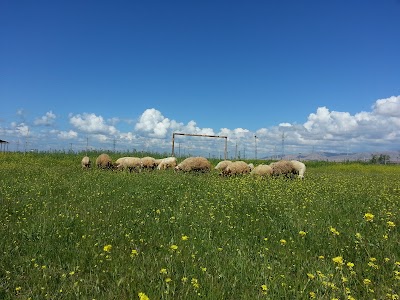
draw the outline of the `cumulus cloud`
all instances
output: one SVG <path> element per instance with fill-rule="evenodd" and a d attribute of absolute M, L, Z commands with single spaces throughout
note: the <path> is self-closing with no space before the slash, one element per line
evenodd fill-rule
<path fill-rule="evenodd" d="M 249 131 L 249 130 L 241 128 L 237 128 L 232 130 L 227 128 L 221 128 L 220 132 L 217 134 L 219 135 L 228 137 L 230 141 L 236 141 L 242 139 L 253 137 L 255 136 Z"/>
<path fill-rule="evenodd" d="M 58 138 L 65 140 L 68 139 L 74 139 L 78 137 L 78 133 L 72 130 L 68 130 L 70 131 L 61 131 L 57 134 Z"/>
<path fill-rule="evenodd" d="M 35 125 L 37 125 L 50 126 L 54 124 L 56 117 L 56 115 L 51 111 L 49 111 L 43 116 L 39 118 L 35 119 L 34 124 Z"/>
<path fill-rule="evenodd" d="M 392 96 L 392 97 L 385 99 L 381 99 L 377 100 L 373 106 L 372 106 L 374 114 L 383 116 L 395 117 L 399 118 L 400 116 L 400 96 Z"/>
<path fill-rule="evenodd" d="M 266 128 L 260 128 L 254 132 L 244 128 L 221 128 L 217 134 L 212 128 L 200 127 L 193 119 L 186 124 L 168 118 L 155 108 L 146 109 L 137 119 L 133 130 L 120 130 L 116 127 L 128 121 L 115 117 L 107 119 L 93 113 L 78 114 L 69 116 L 70 128 L 66 128 L 61 131 L 50 131 L 51 135 L 61 140 L 75 139 L 85 147 L 87 139 L 79 139 L 79 135 L 89 137 L 89 143 L 98 143 L 98 147 L 111 149 L 116 143 L 118 149 L 139 149 L 153 151 L 169 151 L 171 144 L 171 137 L 173 132 L 209 135 L 227 136 L 229 151 L 239 146 L 243 153 L 254 153 L 256 145 L 254 136 L 257 135 L 257 148 L 259 155 L 271 153 L 277 153 L 285 147 L 285 151 L 302 152 L 319 151 L 333 151 L 340 152 L 347 148 L 358 151 L 376 148 L 397 150 L 400 143 L 400 96 L 393 96 L 388 98 L 376 100 L 369 111 L 363 111 L 353 114 L 345 112 L 331 110 L 325 106 L 319 107 L 307 116 L 306 121 L 302 124 L 294 124 L 285 122 Z M 40 132 L 35 132 L 35 127 L 30 128 L 27 121 L 12 122 L 10 127 L 0 127 L 4 139 L 8 136 L 31 137 L 40 137 Z M 182 141 L 190 151 L 198 150 L 211 151 L 224 148 L 224 141 L 219 139 L 189 138 Z M 54 124 L 57 116 L 50 110 L 44 116 L 36 118 L 33 124 L 48 126 Z M 24 112 L 20 110 L 19 117 L 23 116 Z"/>
<path fill-rule="evenodd" d="M 160 111 L 153 108 L 149 109 L 146 109 L 139 118 L 138 123 L 134 126 L 137 131 L 149 134 L 149 136 L 161 138 L 165 138 L 168 131 L 171 125 L 171 121 L 163 116 Z"/>
<path fill-rule="evenodd" d="M 143 134 L 147 134 L 149 137 L 158 138 L 165 138 L 170 135 L 175 131 L 180 131 L 185 133 L 198 134 L 210 135 L 214 135 L 213 129 L 209 128 L 202 128 L 198 127 L 195 121 L 190 121 L 185 125 L 176 121 L 170 119 L 163 116 L 161 112 L 153 108 L 149 109 L 146 109 L 139 118 L 137 123 L 135 126 L 135 130 Z"/>
<path fill-rule="evenodd" d="M 107 124 L 104 120 L 102 116 L 98 116 L 93 113 L 88 114 L 87 112 L 83 114 L 79 114 L 70 116 L 70 124 L 78 130 L 86 133 L 95 134 L 110 135 L 114 135 L 118 132 L 115 126 Z"/>
<path fill-rule="evenodd" d="M 18 136 L 22 136 L 25 137 L 29 136 L 30 131 L 29 126 L 24 123 L 20 123 L 18 124 L 14 122 L 12 122 L 11 125 L 12 128 Z"/>

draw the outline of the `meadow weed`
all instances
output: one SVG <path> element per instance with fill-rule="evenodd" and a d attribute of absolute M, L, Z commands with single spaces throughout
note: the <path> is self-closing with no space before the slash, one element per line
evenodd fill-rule
<path fill-rule="evenodd" d="M 399 299 L 400 293 L 400 168 L 396 166 L 384 166 L 360 164 L 309 164 L 304 180 L 290 180 L 282 178 L 259 179 L 249 176 L 221 177 L 214 171 L 207 174 L 175 173 L 171 170 L 135 173 L 95 169 L 83 170 L 80 165 L 81 156 L 73 154 L 44 154 L 0 153 L 0 299 L 300 299 Z"/>

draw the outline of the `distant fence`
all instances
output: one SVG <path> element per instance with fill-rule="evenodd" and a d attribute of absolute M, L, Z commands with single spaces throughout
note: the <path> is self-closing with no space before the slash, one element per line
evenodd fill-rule
<path fill-rule="evenodd" d="M 172 138 L 172 156 L 175 156 L 175 148 L 174 150 L 175 144 L 175 137 L 176 135 L 185 136 L 191 136 L 202 137 L 219 138 L 223 138 L 225 139 L 224 158 L 226 161 L 227 157 L 227 136 L 206 135 L 197 134 L 179 133 L 173 133 Z"/>

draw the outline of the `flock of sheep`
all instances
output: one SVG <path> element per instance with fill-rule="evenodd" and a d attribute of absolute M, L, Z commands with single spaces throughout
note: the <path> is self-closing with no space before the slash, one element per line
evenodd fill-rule
<path fill-rule="evenodd" d="M 209 160 L 203 157 L 188 157 L 178 164 L 176 157 L 169 157 L 160 159 L 156 159 L 152 157 L 122 157 L 118 159 L 113 163 L 112 160 L 108 154 L 103 153 L 96 158 L 95 164 L 98 168 L 124 170 L 140 172 L 142 170 L 150 170 L 159 169 L 157 170 L 174 169 L 175 171 L 192 172 L 211 172 L 212 166 Z M 305 164 L 296 160 L 282 160 L 268 164 L 260 164 L 255 166 L 251 163 L 249 164 L 243 161 L 237 161 L 223 160 L 218 163 L 214 169 L 219 171 L 222 176 L 232 176 L 246 174 L 263 177 L 282 176 L 290 177 L 294 176 L 303 179 L 306 168 Z M 90 157 L 84 156 L 81 162 L 82 168 L 86 169 L 91 167 Z"/>

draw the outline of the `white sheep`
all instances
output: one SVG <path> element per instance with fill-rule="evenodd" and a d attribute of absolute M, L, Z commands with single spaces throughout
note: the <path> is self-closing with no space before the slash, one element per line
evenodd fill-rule
<path fill-rule="evenodd" d="M 271 167 L 272 166 L 261 164 L 259 165 L 258 165 L 249 173 L 252 175 L 263 177 L 268 177 L 272 175 L 273 171 Z"/>
<path fill-rule="evenodd" d="M 174 157 L 168 157 L 161 160 L 157 167 L 158 170 L 164 170 L 169 168 L 174 169 L 177 165 L 177 159 Z"/>
<path fill-rule="evenodd" d="M 141 159 L 137 157 L 125 157 L 121 158 L 116 161 L 118 170 L 128 169 L 130 173 L 131 172 L 133 171 L 131 170 L 140 171 L 141 165 Z"/>
<path fill-rule="evenodd" d="M 184 160 L 180 163 L 173 169 L 176 171 L 181 171 L 188 172 L 192 171 L 205 172 L 209 172 L 211 169 L 211 164 L 206 158 L 202 157 L 189 157 Z"/>
<path fill-rule="evenodd" d="M 87 156 L 85 156 L 82 158 L 81 165 L 83 169 L 87 169 L 90 168 L 91 164 L 90 158 Z"/>
<path fill-rule="evenodd" d="M 305 166 L 304 164 L 298 161 L 294 161 L 280 160 L 280 161 L 272 163 L 270 165 L 273 171 L 272 175 L 276 176 L 283 175 L 287 177 L 291 177 L 294 175 L 298 175 L 299 178 L 304 178 Z"/>
<path fill-rule="evenodd" d="M 221 161 L 216 165 L 214 169 L 220 171 L 220 175 L 225 170 L 228 165 L 232 163 L 232 161 L 230 160 L 224 160 L 222 161 Z"/>
<path fill-rule="evenodd" d="M 250 173 L 251 170 L 249 165 L 246 162 L 242 161 L 235 161 L 228 165 L 222 173 L 223 175 L 228 176 L 237 175 L 246 174 Z"/>
<path fill-rule="evenodd" d="M 164 158 L 159 158 L 161 159 L 155 159 L 155 167 L 157 168 L 163 159 Z"/>
<path fill-rule="evenodd" d="M 120 157 L 122 158 L 118 158 L 115 162 L 115 164 L 118 168 L 118 164 L 119 165 L 128 157 Z"/>
<path fill-rule="evenodd" d="M 141 168 L 144 169 L 152 170 L 153 169 L 156 167 L 156 162 L 155 158 L 147 156 L 148 157 L 145 157 L 141 158 L 140 165 L 141 163 Z"/>
<path fill-rule="evenodd" d="M 304 179 L 304 174 L 306 170 L 306 168 L 305 164 L 301 162 L 296 160 L 292 160 L 291 162 L 293 165 L 295 174 L 299 175 L 298 176 L 298 178 Z"/>
<path fill-rule="evenodd" d="M 111 159 L 109 155 L 105 153 L 103 153 L 98 156 L 96 160 L 96 165 L 98 168 L 109 169 L 113 168 L 113 164 Z"/>

